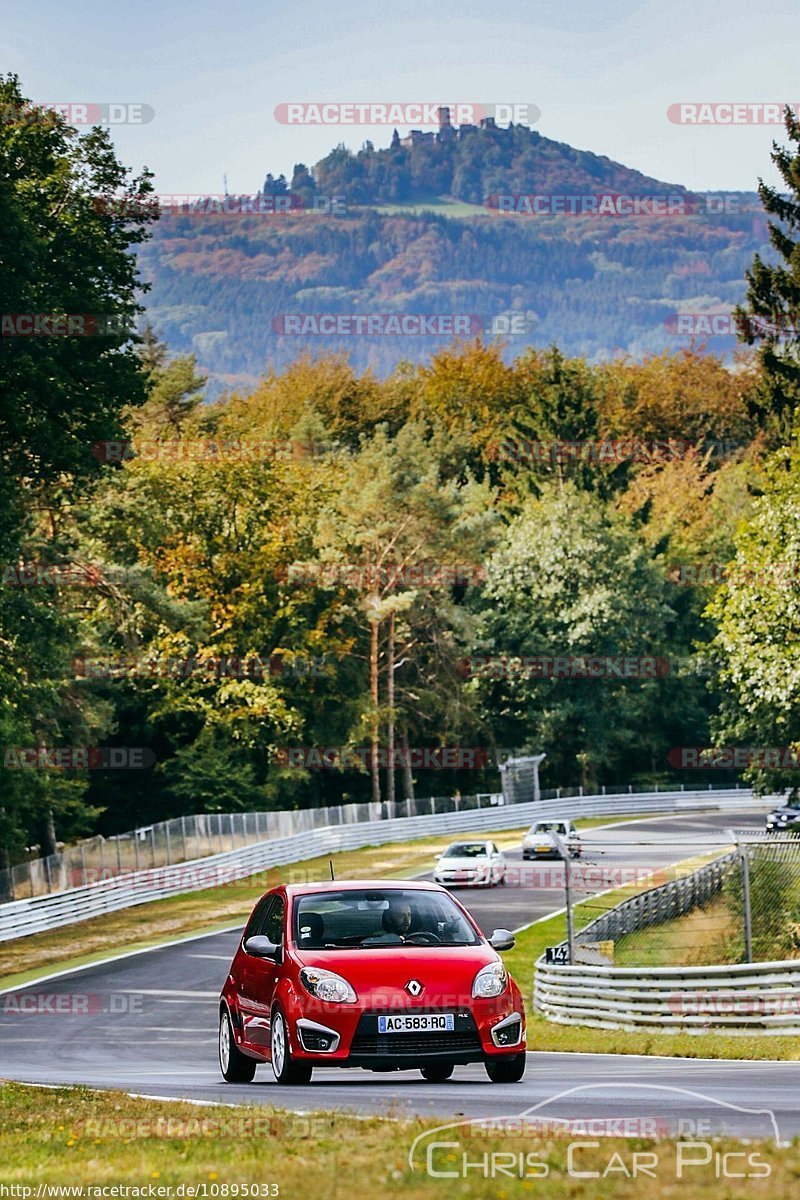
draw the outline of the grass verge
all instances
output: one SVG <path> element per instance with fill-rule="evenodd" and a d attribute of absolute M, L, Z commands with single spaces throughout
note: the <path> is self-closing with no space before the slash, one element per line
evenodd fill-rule
<path fill-rule="evenodd" d="M 78 1088 L 46 1090 L 9 1083 L 0 1089 L 0 1153 L 3 1183 L 31 1191 L 10 1193 L 27 1200 L 41 1187 L 101 1188 L 118 1185 L 145 1189 L 140 1195 L 212 1197 L 279 1196 L 285 1200 L 310 1196 L 383 1196 L 417 1200 L 444 1195 L 511 1200 L 538 1192 L 554 1200 L 582 1195 L 619 1200 L 667 1200 L 688 1194 L 701 1200 L 729 1200 L 733 1197 L 776 1200 L 793 1194 L 800 1171 L 800 1148 L 755 1141 L 745 1147 L 749 1160 L 743 1160 L 740 1143 L 722 1139 L 712 1148 L 720 1154 L 729 1149 L 739 1153 L 733 1161 L 740 1178 L 719 1178 L 719 1161 L 711 1153 L 703 1165 L 684 1168 L 682 1179 L 677 1178 L 677 1155 L 700 1160 L 698 1150 L 667 1139 L 657 1141 L 604 1139 L 587 1143 L 582 1137 L 570 1169 L 568 1138 L 506 1137 L 455 1127 L 421 1144 L 412 1170 L 408 1158 L 413 1139 L 442 1123 L 420 1119 L 357 1118 L 340 1113 L 287 1113 L 265 1106 L 195 1106 Z M 510 1116 L 522 1106 L 511 1087 L 498 1089 L 498 1112 Z M 633 1153 L 650 1153 L 650 1174 L 630 1178 Z M 425 1171 L 425 1147 L 435 1140 L 455 1143 L 431 1153 L 434 1177 Z M 584 1172 L 598 1172 L 587 1193 Z"/>

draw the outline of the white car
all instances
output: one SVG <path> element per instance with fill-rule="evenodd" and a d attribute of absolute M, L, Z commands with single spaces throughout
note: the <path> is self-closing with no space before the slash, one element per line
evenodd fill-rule
<path fill-rule="evenodd" d="M 580 836 L 571 820 L 542 820 L 535 823 L 523 837 L 522 846 L 522 856 L 524 861 L 534 858 L 554 857 L 561 858 L 561 853 L 552 834 L 557 834 L 566 842 L 570 858 L 580 858 L 582 851 Z"/>
<path fill-rule="evenodd" d="M 443 886 L 482 886 L 489 887 L 505 883 L 507 864 L 504 856 L 492 841 L 465 841 L 451 844 L 437 859 L 434 869 L 434 881 Z"/>

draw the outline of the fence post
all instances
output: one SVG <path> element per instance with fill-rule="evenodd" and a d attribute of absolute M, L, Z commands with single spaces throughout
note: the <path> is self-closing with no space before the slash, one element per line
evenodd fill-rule
<path fill-rule="evenodd" d="M 135 856 L 135 867 L 138 872 L 140 865 L 139 840 L 139 830 L 135 829 L 133 837 Z"/>
<path fill-rule="evenodd" d="M 122 875 L 120 845 L 120 836 L 116 834 L 116 850 L 117 872 L 118 875 Z M 103 843 L 101 843 L 101 878 L 102 874 Z"/>
<path fill-rule="evenodd" d="M 166 844 L 167 860 L 167 865 L 172 866 L 171 845 L 171 841 L 169 827 L 169 821 L 164 822 Z"/>
<path fill-rule="evenodd" d="M 744 936 L 745 942 L 745 959 L 746 963 L 752 963 L 752 920 L 750 890 L 749 856 L 747 847 L 742 845 L 738 836 L 731 828 L 725 831 L 735 843 L 739 859 L 742 879 Z"/>
<path fill-rule="evenodd" d="M 180 822 L 181 820 L 181 826 L 182 848 L 183 861 L 187 861 L 187 845 L 186 836 L 185 815 L 181 815 Z"/>
<path fill-rule="evenodd" d="M 749 855 L 746 847 L 740 849 L 741 859 L 743 894 L 744 920 L 745 950 L 746 962 L 753 963 L 752 944 L 752 919 L 750 895 Z"/>
<path fill-rule="evenodd" d="M 152 868 L 156 868 L 156 858 L 155 835 L 155 824 L 152 824 L 150 828 L 151 838 L 151 864 Z"/>
<path fill-rule="evenodd" d="M 575 959 L 574 952 L 574 928 L 572 902 L 571 877 L 571 861 L 568 848 L 564 840 L 559 834 L 554 832 L 551 836 L 563 860 L 564 866 L 564 880 L 568 952 L 570 965 L 574 964 Z"/>

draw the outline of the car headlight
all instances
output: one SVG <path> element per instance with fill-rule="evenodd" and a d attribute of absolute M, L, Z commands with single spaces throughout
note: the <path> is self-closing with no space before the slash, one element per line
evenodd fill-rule
<path fill-rule="evenodd" d="M 337 974 L 320 968 L 306 967 L 300 970 L 300 978 L 303 985 L 310 994 L 323 1001 L 336 1003 L 355 1002 L 357 998 L 354 989 L 346 980 Z"/>
<path fill-rule="evenodd" d="M 473 982 L 472 991 L 473 997 L 482 998 L 491 998 L 501 995 L 506 989 L 508 982 L 507 972 L 502 962 L 498 961 L 489 964 L 479 970 Z"/>

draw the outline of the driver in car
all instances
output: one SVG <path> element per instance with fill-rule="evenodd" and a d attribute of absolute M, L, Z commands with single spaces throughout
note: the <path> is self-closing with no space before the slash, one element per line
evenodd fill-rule
<path fill-rule="evenodd" d="M 388 933 L 396 935 L 404 939 L 410 933 L 413 918 L 410 906 L 407 901 L 401 901 L 390 902 L 382 915 L 382 923 L 384 930 Z"/>

